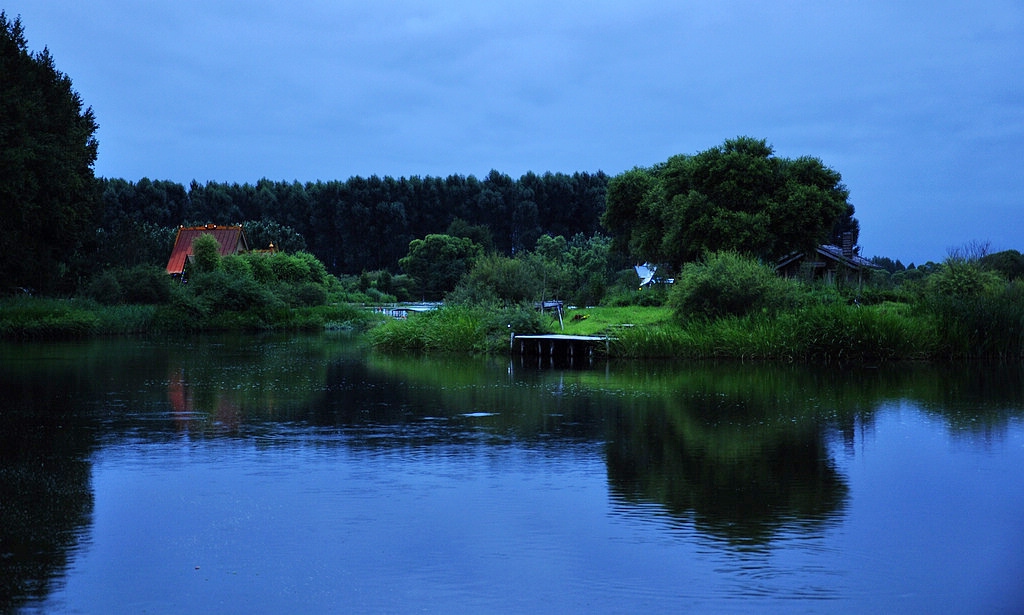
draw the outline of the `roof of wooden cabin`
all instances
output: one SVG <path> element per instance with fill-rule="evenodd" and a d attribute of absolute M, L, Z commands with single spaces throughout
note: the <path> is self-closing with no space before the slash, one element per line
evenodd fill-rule
<path fill-rule="evenodd" d="M 210 234 L 220 243 L 220 255 L 225 256 L 248 250 L 248 245 L 242 226 L 221 226 L 211 225 L 188 227 L 180 227 L 166 269 L 168 274 L 182 274 L 188 256 L 192 255 L 192 241 L 203 234 Z"/>

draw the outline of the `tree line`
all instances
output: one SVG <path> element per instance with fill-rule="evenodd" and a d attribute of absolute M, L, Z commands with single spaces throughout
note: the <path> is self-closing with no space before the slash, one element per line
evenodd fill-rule
<path fill-rule="evenodd" d="M 604 173 L 528 173 L 516 179 L 494 170 L 485 177 L 454 175 L 446 177 L 352 177 L 345 181 L 290 182 L 262 179 L 254 183 L 192 182 L 188 188 L 177 182 L 154 180 L 97 179 L 99 207 L 93 244 L 93 261 L 101 265 L 130 264 L 149 254 L 155 244 L 158 253 L 170 253 L 165 244 L 171 230 L 182 224 L 235 224 L 245 222 L 253 247 L 263 247 L 270 240 L 283 249 L 305 249 L 321 260 L 332 274 L 351 274 L 380 270 L 399 271 L 399 260 L 408 254 L 410 242 L 431 234 L 450 233 L 470 237 L 486 248 L 508 255 L 531 249 L 542 235 L 591 236 L 598 232 L 608 178 Z"/>

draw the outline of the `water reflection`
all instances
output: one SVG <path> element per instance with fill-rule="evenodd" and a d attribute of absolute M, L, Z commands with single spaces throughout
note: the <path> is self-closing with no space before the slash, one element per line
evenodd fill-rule
<path fill-rule="evenodd" d="M 393 356 L 372 353 L 345 336 L 204 337 L 179 341 L 103 340 L 74 344 L 0 345 L 0 606 L 3 610 L 46 597 L 88 535 L 94 508 L 91 464 L 98 452 L 130 442 L 141 445 L 228 440 L 291 451 L 323 447 L 400 457 L 433 457 L 521 447 L 554 457 L 572 450 L 602 451 L 611 516 L 681 529 L 688 536 L 756 558 L 797 537 L 819 537 L 849 516 L 852 489 L 842 458 L 856 456 L 880 409 L 910 403 L 943 424 L 953 438 L 992 446 L 1005 440 L 1024 408 L 1021 367 L 982 368 L 906 366 L 847 372 L 788 366 L 607 363 L 556 369 L 508 358 Z"/>
<path fill-rule="evenodd" d="M 89 422 L 77 413 L 75 400 L 83 381 L 82 374 L 71 364 L 53 356 L 25 356 L 27 365 L 13 370 L 7 366 L 0 371 L 0 505 L 0 610 L 6 611 L 13 597 L 42 598 L 50 591 L 52 581 L 61 575 L 89 524 L 93 503 L 88 459 L 95 446 L 95 438 Z"/>

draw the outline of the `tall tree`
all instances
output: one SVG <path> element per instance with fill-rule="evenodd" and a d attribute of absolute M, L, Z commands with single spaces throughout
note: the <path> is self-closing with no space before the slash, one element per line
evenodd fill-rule
<path fill-rule="evenodd" d="M 459 280 L 469 271 L 474 261 L 481 253 L 480 247 L 467 238 L 438 234 L 431 234 L 422 239 L 416 239 L 410 242 L 408 254 L 399 261 L 401 266 L 414 280 L 423 298 L 429 300 L 439 300 L 448 292 L 454 289 Z"/>
<path fill-rule="evenodd" d="M 47 49 L 35 54 L 29 52 L 20 17 L 11 20 L 0 10 L 0 217 L 4 221 L 0 228 L 0 276 L 5 287 L 30 287 L 45 292 L 70 290 L 76 282 L 76 257 L 93 230 L 98 198 L 93 170 L 98 145 L 94 135 L 98 127 L 91 108 L 85 108 L 69 77 L 58 71 Z"/>
<path fill-rule="evenodd" d="M 855 243 L 857 226 L 840 174 L 813 157 L 778 158 L 764 140 L 741 137 L 692 156 L 676 156 L 653 169 L 634 169 L 610 180 L 606 206 L 602 221 L 616 240 L 616 248 L 628 250 L 635 259 L 666 262 L 675 266 L 701 258 L 707 252 L 732 250 L 770 261 L 795 251 L 807 250 L 825 242 L 841 242 L 842 232 L 850 232 Z"/>

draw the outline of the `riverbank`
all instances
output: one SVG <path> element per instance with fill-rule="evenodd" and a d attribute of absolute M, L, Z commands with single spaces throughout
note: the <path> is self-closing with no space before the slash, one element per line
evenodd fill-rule
<path fill-rule="evenodd" d="M 1021 361 L 1023 343 L 1021 314 L 977 310 L 952 317 L 902 303 L 889 302 L 870 306 L 840 303 L 810 305 L 775 314 L 764 313 L 682 321 L 668 306 L 594 307 L 564 311 L 561 320 L 524 307 L 494 308 L 453 305 L 401 319 L 388 318 L 356 304 L 226 311 L 203 315 L 176 305 L 129 305 L 107 306 L 89 300 L 18 297 L 0 301 L 0 340 L 30 340 L 76 339 L 98 336 L 228 331 L 314 331 L 332 329 L 364 330 L 371 345 L 385 352 L 507 353 L 510 336 L 546 333 L 608 337 L 603 349 L 610 358 L 651 359 L 732 360 L 871 365 L 900 361 L 992 360 Z"/>
<path fill-rule="evenodd" d="M 30 341 L 76 339 L 99 336 L 227 331 L 312 331 L 328 329 L 368 329 L 384 318 L 356 305 L 341 303 L 327 305 L 246 309 L 206 312 L 181 303 L 158 304 L 104 305 L 92 300 L 25 297 L 7 298 L 0 302 L 0 339 Z"/>
<path fill-rule="evenodd" d="M 405 320 L 386 322 L 368 332 L 372 345 L 392 351 L 459 352 L 506 352 L 510 334 L 558 333 L 568 335 L 607 337 L 606 352 L 610 358 L 649 359 L 731 360 L 870 365 L 901 361 L 991 360 L 1019 361 L 1023 358 L 1020 313 L 977 312 L 946 316 L 907 304 L 891 302 L 868 306 L 835 302 L 830 304 L 813 304 L 774 314 L 767 313 L 681 321 L 670 307 L 660 306 L 597 307 L 566 310 L 561 320 L 545 315 L 540 323 L 512 325 L 506 314 L 492 313 L 480 308 L 452 306 L 431 313 L 414 315 Z"/>

